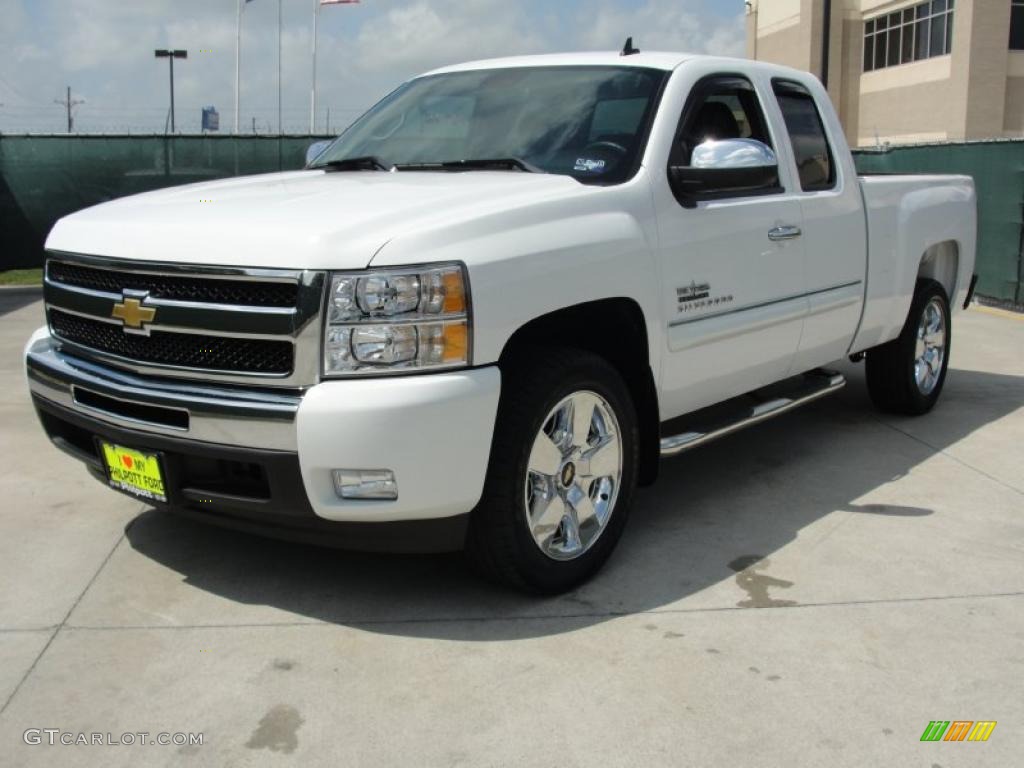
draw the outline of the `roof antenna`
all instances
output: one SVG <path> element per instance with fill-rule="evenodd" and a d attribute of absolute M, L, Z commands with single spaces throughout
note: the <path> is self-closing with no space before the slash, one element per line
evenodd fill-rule
<path fill-rule="evenodd" d="M 632 36 L 628 37 L 622 50 L 620 54 L 622 56 L 628 56 L 640 53 L 640 50 L 633 46 L 633 40 Z"/>

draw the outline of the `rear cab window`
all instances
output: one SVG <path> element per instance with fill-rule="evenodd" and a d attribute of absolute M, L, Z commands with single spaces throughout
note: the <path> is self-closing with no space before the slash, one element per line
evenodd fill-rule
<path fill-rule="evenodd" d="M 782 114 L 790 140 L 801 189 L 806 192 L 826 191 L 836 188 L 837 176 L 835 157 L 830 145 L 818 107 L 811 93 L 803 86 L 796 82 L 785 80 L 772 80 L 773 91 Z"/>

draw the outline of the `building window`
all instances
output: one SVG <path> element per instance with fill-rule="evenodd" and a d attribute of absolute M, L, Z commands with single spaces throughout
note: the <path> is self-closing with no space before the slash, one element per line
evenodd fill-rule
<path fill-rule="evenodd" d="M 1012 0 L 1010 32 L 1010 39 L 1009 46 L 1011 50 L 1024 50 L 1024 0 Z"/>
<path fill-rule="evenodd" d="M 863 69 L 867 72 L 951 53 L 955 0 L 930 0 L 904 9 L 866 20 L 865 27 Z M 1011 27 L 1011 48 L 1024 50 L 1024 0 L 1013 0 L 1013 23 Z"/>

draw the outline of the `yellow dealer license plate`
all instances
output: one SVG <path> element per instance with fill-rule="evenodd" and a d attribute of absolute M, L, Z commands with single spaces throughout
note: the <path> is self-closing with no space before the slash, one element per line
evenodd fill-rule
<path fill-rule="evenodd" d="M 157 455 L 146 453 L 101 441 L 100 442 L 107 469 L 108 479 L 111 486 L 140 497 L 163 502 L 167 501 L 163 477 Z"/>

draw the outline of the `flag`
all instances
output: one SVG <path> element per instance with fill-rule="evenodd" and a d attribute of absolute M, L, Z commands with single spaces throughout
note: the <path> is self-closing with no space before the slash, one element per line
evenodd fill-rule
<path fill-rule="evenodd" d="M 320 5 L 350 4 L 359 4 L 361 0 L 320 0 Z"/>

